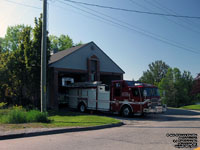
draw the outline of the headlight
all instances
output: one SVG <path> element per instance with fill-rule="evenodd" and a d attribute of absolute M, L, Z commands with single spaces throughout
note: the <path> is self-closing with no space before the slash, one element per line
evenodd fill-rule
<path fill-rule="evenodd" d="M 147 106 L 151 106 L 152 102 L 148 102 L 147 105 Z"/>

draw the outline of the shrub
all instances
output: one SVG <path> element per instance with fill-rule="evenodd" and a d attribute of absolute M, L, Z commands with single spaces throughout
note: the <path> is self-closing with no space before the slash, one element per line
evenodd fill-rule
<path fill-rule="evenodd" d="M 26 116 L 26 112 L 23 110 L 18 109 L 14 109 L 12 110 L 8 113 L 9 114 L 5 116 L 3 120 L 4 123 L 17 123 L 15 124 L 22 123 L 26 123 L 27 121 Z"/>
<path fill-rule="evenodd" d="M 7 104 L 8 103 L 2 102 L 0 104 L 0 109 L 4 108 Z"/>
<path fill-rule="evenodd" d="M 8 110 L 4 112 L 2 108 L 2 113 L 0 110 L 0 114 L 3 114 L 0 117 L 0 122 L 5 123 L 14 123 L 12 124 L 27 123 L 38 122 L 47 123 L 51 121 L 48 118 L 48 113 L 46 112 L 41 113 L 40 111 L 36 110 L 27 111 L 21 106 L 15 106 L 13 107 Z"/>
<path fill-rule="evenodd" d="M 27 116 L 27 122 L 41 122 L 45 123 L 49 122 L 48 117 L 48 113 L 47 112 L 43 112 L 43 113 L 37 110 L 32 110 L 28 112 L 27 113 L 26 118 Z"/>

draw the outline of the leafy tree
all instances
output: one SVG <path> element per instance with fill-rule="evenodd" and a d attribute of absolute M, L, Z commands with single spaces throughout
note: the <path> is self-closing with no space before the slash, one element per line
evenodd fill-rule
<path fill-rule="evenodd" d="M 2 87 L 1 97 L 5 98 L 9 99 L 8 98 L 12 99 L 12 102 L 9 103 L 24 105 L 28 102 L 24 101 L 29 97 L 27 88 L 29 83 L 27 79 L 28 75 L 28 71 L 26 69 L 26 65 L 25 54 L 26 50 L 31 48 L 30 36 L 31 32 L 31 27 L 26 26 L 28 27 L 24 27 L 24 28 L 20 34 L 19 33 L 18 48 L 14 51 L 8 51 L 1 54 L 1 58 L 0 62 L 4 62 L 0 66 L 2 70 L 3 74 L 6 74 L 6 76 L 1 76 L 5 80 L 1 80 L 1 84 L 5 86 Z M 3 95 L 2 97 L 2 93 L 4 94 L 5 92 L 5 96 Z"/>
<path fill-rule="evenodd" d="M 58 37 L 54 35 L 50 35 L 49 39 L 50 39 L 51 47 L 52 51 L 54 49 L 58 49 L 56 50 L 61 51 L 72 47 L 73 46 L 73 42 L 71 38 L 67 35 L 63 35 L 63 34 Z"/>
<path fill-rule="evenodd" d="M 178 107 L 190 104 L 192 103 L 192 98 L 190 94 L 192 85 L 193 79 L 190 72 L 184 71 L 182 75 L 180 71 L 178 68 L 174 68 L 174 69 L 169 68 L 167 73 L 165 77 L 163 78 L 159 84 L 159 89 L 161 90 L 161 94 L 163 97 L 163 102 L 167 104 L 168 106 L 177 107 Z M 165 93 L 163 96 L 163 92 Z"/>
<path fill-rule="evenodd" d="M 64 34 L 60 35 L 59 40 L 59 47 L 60 45 L 59 49 L 61 50 L 64 50 L 73 46 L 73 42 L 71 38 L 67 35 L 62 35 Z"/>
<path fill-rule="evenodd" d="M 40 69 L 41 49 L 42 27 L 42 15 L 39 19 L 35 18 L 35 26 L 33 29 L 28 26 L 23 26 L 23 30 L 20 31 L 20 33 L 17 33 L 18 42 L 16 44 L 17 48 L 13 50 L 9 49 L 10 50 L 0 53 L 0 95 L 1 101 L 9 101 L 9 103 L 16 104 L 25 105 L 30 104 L 31 100 L 37 107 L 40 101 Z M 50 43 L 47 36 L 47 66 L 50 56 L 49 49 Z"/>
<path fill-rule="evenodd" d="M 149 69 L 146 71 L 144 71 L 142 76 L 139 80 L 142 82 L 151 84 L 158 85 L 158 84 L 162 79 L 163 78 L 164 78 L 168 70 L 169 66 L 164 62 L 160 60 L 154 62 L 150 64 L 149 65 Z"/>
<path fill-rule="evenodd" d="M 176 106 L 177 104 L 175 98 L 176 91 L 174 83 L 173 69 L 169 68 L 167 73 L 165 77 L 163 78 L 159 84 L 159 88 L 161 93 L 161 96 L 163 96 L 163 103 L 167 104 L 169 106 Z"/>
<path fill-rule="evenodd" d="M 32 34 L 33 32 L 32 46 L 29 47 L 25 53 L 25 57 L 27 69 L 30 70 L 29 73 L 29 81 L 31 81 L 31 84 L 29 84 L 32 95 L 31 96 L 33 100 L 35 105 L 39 106 L 40 101 L 40 81 L 41 63 L 41 50 L 42 32 L 42 14 L 39 19 L 35 18 L 35 26 L 33 29 Z M 50 58 L 50 42 L 48 36 L 47 37 L 47 65 Z"/>
<path fill-rule="evenodd" d="M 3 50 L 3 47 L 2 46 L 3 42 L 3 38 L 0 37 L 0 54 Z"/>
<path fill-rule="evenodd" d="M 20 34 L 25 27 L 24 25 L 18 25 L 14 26 L 11 26 L 7 28 L 7 31 L 5 35 L 5 39 L 4 37 L 2 40 L 1 46 L 2 44 L 2 50 L 5 51 L 13 51 L 17 50 L 19 45 L 18 46 L 19 42 Z"/>
<path fill-rule="evenodd" d="M 52 50 L 57 49 L 58 51 L 59 45 L 59 38 L 58 37 L 54 35 L 50 35 L 49 38 L 51 45 L 52 46 L 50 46 Z"/>
<path fill-rule="evenodd" d="M 81 40 L 80 42 L 75 44 L 74 46 L 78 46 L 83 45 L 83 42 Z"/>

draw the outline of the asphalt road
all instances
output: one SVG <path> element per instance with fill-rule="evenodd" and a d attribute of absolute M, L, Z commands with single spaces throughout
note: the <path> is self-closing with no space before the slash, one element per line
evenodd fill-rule
<path fill-rule="evenodd" d="M 178 137 L 170 137 L 167 135 L 173 136 L 173 134 L 182 134 L 183 139 L 184 138 L 183 134 L 197 134 L 198 145 L 200 148 L 200 112 L 195 112 L 183 110 L 171 109 L 165 114 L 154 114 L 144 117 L 125 118 L 113 116 L 124 121 L 126 125 L 119 127 L 92 131 L 76 132 L 52 135 L 34 137 L 14 139 L 10 140 L 6 140 L 0 141 L 0 150 L 170 150 L 179 149 L 174 147 L 175 143 L 172 142 L 178 140 Z M 191 150 L 195 148 L 181 148 L 181 150 Z"/>

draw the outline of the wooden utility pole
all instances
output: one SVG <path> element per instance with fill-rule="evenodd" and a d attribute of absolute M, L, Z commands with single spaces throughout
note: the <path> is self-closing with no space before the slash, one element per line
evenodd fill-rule
<path fill-rule="evenodd" d="M 47 32 L 46 30 L 47 14 L 47 0 L 43 0 L 43 13 L 42 17 L 43 15 L 42 36 L 41 53 L 41 112 L 45 112 L 46 110 L 46 99 L 47 95 L 46 80 L 46 46 L 47 40 L 46 36 Z"/>

